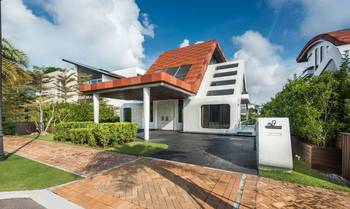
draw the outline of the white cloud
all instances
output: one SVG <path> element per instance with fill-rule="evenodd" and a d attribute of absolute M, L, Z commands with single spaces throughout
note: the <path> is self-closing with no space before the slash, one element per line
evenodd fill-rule
<path fill-rule="evenodd" d="M 190 43 L 188 39 L 184 39 L 183 41 L 179 46 L 180 48 L 185 47 L 190 45 Z"/>
<path fill-rule="evenodd" d="M 3 0 L 3 29 L 4 37 L 10 40 L 14 45 L 28 54 L 33 65 L 51 65 L 60 66 L 64 65 L 60 59 L 65 58 L 95 66 L 110 69 L 133 66 L 142 66 L 145 55 L 143 45 L 146 36 L 154 37 L 154 25 L 150 22 L 147 14 L 140 14 L 140 10 L 134 0 L 125 1 L 123 0 L 103 0 L 99 1 L 91 0 L 60 0 L 42 1 L 41 4 L 54 18 L 54 23 L 48 21 L 44 18 L 36 16 L 25 6 L 21 0 Z"/>
<path fill-rule="evenodd" d="M 247 31 L 242 35 L 233 37 L 233 43 L 240 47 L 240 50 L 234 54 L 234 59 L 241 59 L 245 60 L 246 68 L 246 76 L 248 88 L 252 102 L 259 104 L 266 102 L 277 93 L 286 82 L 288 78 L 291 78 L 296 71 L 295 64 L 291 64 L 291 66 L 281 58 L 280 53 L 283 49 L 281 46 L 273 44 L 259 33 L 255 31 Z M 294 61 L 289 63 L 295 63 Z"/>
<path fill-rule="evenodd" d="M 304 16 L 300 25 L 300 32 L 305 36 L 313 36 L 322 33 L 342 29 L 350 27 L 350 1 L 348 0 L 268 0 L 269 4 L 276 12 L 281 10 L 285 4 L 293 4 L 294 8 L 297 3 L 299 11 L 301 8 L 305 16 Z"/>
<path fill-rule="evenodd" d="M 304 35 L 308 36 L 312 36 L 320 33 L 332 31 L 346 28 L 350 27 L 350 0 L 315 0 L 311 1 L 307 0 L 303 0 L 302 2 L 304 6 L 306 11 L 306 15 L 303 20 L 301 27 L 301 31 Z"/>

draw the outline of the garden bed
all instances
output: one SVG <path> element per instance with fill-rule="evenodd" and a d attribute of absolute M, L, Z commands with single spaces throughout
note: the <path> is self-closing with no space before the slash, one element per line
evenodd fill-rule
<path fill-rule="evenodd" d="M 331 173 L 341 174 L 342 164 L 342 154 L 340 149 L 333 147 L 321 147 L 313 145 L 301 140 L 298 136 L 292 136 L 293 154 L 300 156 L 304 160 L 306 164 L 312 168 L 326 172 Z"/>

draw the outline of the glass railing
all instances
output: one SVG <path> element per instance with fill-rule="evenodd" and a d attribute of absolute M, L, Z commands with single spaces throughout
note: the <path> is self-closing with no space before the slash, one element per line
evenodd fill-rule
<path fill-rule="evenodd" d="M 97 83 L 102 82 L 102 78 L 97 78 L 99 79 L 93 79 L 87 82 L 90 84 L 94 84 Z"/>

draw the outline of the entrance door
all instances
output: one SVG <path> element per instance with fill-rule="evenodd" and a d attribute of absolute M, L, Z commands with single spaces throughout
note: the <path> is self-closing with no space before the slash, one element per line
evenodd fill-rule
<path fill-rule="evenodd" d="M 175 106 L 174 101 L 158 101 L 157 106 L 157 126 L 159 129 L 166 130 L 174 130 L 174 124 Z"/>

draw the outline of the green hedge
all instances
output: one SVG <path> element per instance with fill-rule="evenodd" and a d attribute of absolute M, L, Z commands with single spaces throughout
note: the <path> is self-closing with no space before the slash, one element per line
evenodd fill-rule
<path fill-rule="evenodd" d="M 6 122 L 4 123 L 3 124 L 3 129 L 4 135 L 15 135 L 16 123 L 12 122 Z"/>
<path fill-rule="evenodd" d="M 127 143 L 135 140 L 137 136 L 137 124 L 128 122 L 105 123 L 101 123 L 97 124 L 92 122 L 70 122 L 68 123 L 62 123 L 55 126 L 54 131 L 54 139 L 61 141 L 70 141 L 77 144 L 87 144 L 91 146 L 96 146 L 96 145 L 105 147 L 114 145 Z"/>

